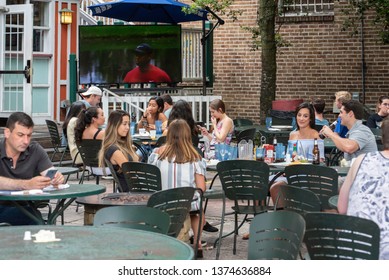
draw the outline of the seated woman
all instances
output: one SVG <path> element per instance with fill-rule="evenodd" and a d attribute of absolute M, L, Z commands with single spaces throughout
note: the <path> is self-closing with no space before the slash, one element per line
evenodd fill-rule
<path fill-rule="evenodd" d="M 167 136 L 167 140 L 165 145 L 155 150 L 151 155 L 148 162 L 155 165 L 160 168 L 162 177 L 162 189 L 176 188 L 192 186 L 194 188 L 200 188 L 204 193 L 206 185 L 205 181 L 206 167 L 206 163 L 192 145 L 191 131 L 186 121 L 181 119 L 177 119 L 170 124 Z M 199 197 L 197 196 L 197 198 L 192 205 L 190 216 L 191 220 L 191 225 L 194 236 L 194 240 L 197 240 L 198 230 L 203 228 L 203 220 L 200 225 L 198 210 L 199 210 Z M 198 245 L 198 258 L 203 257 L 201 241 Z M 200 241 L 201 234 L 199 238 Z"/>
<path fill-rule="evenodd" d="M 129 188 L 122 172 L 121 167 L 124 162 L 133 161 L 138 161 L 138 157 L 133 147 L 131 136 L 129 132 L 130 128 L 130 115 L 125 111 L 121 110 L 111 111 L 109 116 L 104 139 L 103 138 L 102 147 L 99 154 L 99 167 L 105 168 L 106 166 L 105 159 L 111 162 L 113 166 L 120 183 L 121 187 L 124 192 L 128 192 Z"/>
<path fill-rule="evenodd" d="M 158 120 L 162 122 L 162 131 L 164 131 L 166 127 L 167 123 L 167 119 L 163 112 L 164 106 L 164 102 L 162 98 L 156 96 L 149 98 L 149 101 L 148 106 L 141 119 L 138 123 L 138 129 L 140 128 L 144 128 L 148 131 L 156 129 L 155 122 Z"/>
<path fill-rule="evenodd" d="M 389 97 L 387 96 L 380 96 L 379 101 L 377 107 L 377 113 L 370 115 L 367 121 L 366 125 L 370 128 L 380 128 L 381 126 L 382 121 L 389 115 Z"/>
<path fill-rule="evenodd" d="M 314 109 L 312 105 L 306 102 L 304 102 L 296 108 L 295 114 L 297 129 L 291 132 L 289 136 L 288 146 L 292 145 L 296 142 L 297 149 L 299 155 L 303 155 L 305 159 L 311 160 L 313 156 L 312 155 L 313 146 L 315 138 L 318 139 L 318 143 L 320 152 L 321 161 L 324 161 L 324 144 L 323 140 L 320 140 L 318 131 L 315 130 L 315 116 Z M 280 177 L 270 188 L 270 192 L 273 202 L 275 202 L 278 194 L 279 187 L 286 184 L 286 180 L 285 177 Z"/>
<path fill-rule="evenodd" d="M 102 140 L 104 137 L 105 131 L 100 128 L 105 122 L 105 118 L 104 113 L 102 109 L 98 107 L 91 107 L 85 110 L 84 110 L 79 114 L 77 123 L 75 129 L 75 140 L 80 141 L 85 139 Z"/>
<path fill-rule="evenodd" d="M 164 131 L 163 135 L 166 135 L 170 123 L 177 119 L 184 119 L 190 127 L 192 139 L 192 142 L 195 147 L 197 147 L 199 142 L 199 138 L 198 137 L 199 131 L 198 127 L 197 127 L 192 114 L 192 110 L 189 103 L 187 101 L 183 100 L 177 100 L 179 101 L 175 102 L 170 112 L 166 130 Z"/>
<path fill-rule="evenodd" d="M 167 119 L 163 112 L 164 108 L 164 102 L 162 98 L 155 96 L 149 99 L 148 106 L 142 117 L 138 123 L 138 129 L 144 128 L 148 131 L 152 130 L 156 130 L 156 121 L 161 121 L 162 125 L 162 131 L 166 130 Z M 139 149 L 137 153 L 141 161 L 147 161 L 147 156 L 151 154 L 152 150 L 155 146 L 150 144 L 145 144 L 141 146 L 143 150 L 147 155 L 143 155 Z"/>
<path fill-rule="evenodd" d="M 215 99 L 210 103 L 209 107 L 211 115 L 211 119 L 213 128 L 213 132 L 209 133 L 206 128 L 202 127 L 201 130 L 202 135 L 207 139 L 204 140 L 209 140 L 210 142 L 206 144 L 204 154 L 207 159 L 211 159 L 215 158 L 215 144 L 221 143 L 230 144 L 233 134 L 234 130 L 234 126 L 233 121 L 225 112 L 225 105 L 223 101 L 219 99 Z M 206 146 L 209 144 L 209 147 Z"/>
<path fill-rule="evenodd" d="M 384 147 L 384 151 L 371 152 L 358 156 L 349 171 L 345 181 L 340 189 L 338 203 L 338 210 L 339 214 L 346 214 L 372 220 L 380 226 L 380 259 L 389 259 L 389 222 L 388 218 L 389 208 L 388 204 L 389 196 L 389 140 L 389 120 L 384 120 L 381 125 L 382 133 L 382 140 Z"/>
<path fill-rule="evenodd" d="M 77 123 L 78 117 L 81 111 L 86 109 L 85 105 L 84 103 L 80 101 L 75 101 L 71 106 L 68 113 L 62 126 L 63 130 L 63 134 L 66 135 L 67 141 L 72 159 L 75 164 L 78 165 L 82 165 L 82 160 L 80 156 L 77 156 L 78 151 L 75 139 L 75 127 Z"/>

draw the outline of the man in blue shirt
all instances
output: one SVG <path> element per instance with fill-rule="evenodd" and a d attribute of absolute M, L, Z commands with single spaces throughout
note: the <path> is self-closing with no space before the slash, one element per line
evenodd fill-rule
<path fill-rule="evenodd" d="M 351 94 L 347 91 L 339 91 L 335 93 L 336 100 L 335 100 L 337 108 L 340 109 L 341 109 L 342 105 L 342 103 L 347 101 L 351 100 Z M 348 131 L 348 128 L 345 126 L 341 124 L 341 120 L 340 115 L 337 119 L 335 127 L 334 132 L 338 134 L 340 137 L 345 138 Z"/>

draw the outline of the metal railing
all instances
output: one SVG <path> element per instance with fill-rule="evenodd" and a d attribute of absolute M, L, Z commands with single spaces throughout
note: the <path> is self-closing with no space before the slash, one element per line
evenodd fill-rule
<path fill-rule="evenodd" d="M 131 93 L 115 93 L 109 89 L 103 88 L 102 102 L 104 114 L 108 116 L 111 111 L 121 109 L 129 112 L 131 116 L 135 116 L 137 122 L 139 121 L 143 113 L 146 109 L 151 96 L 148 92 L 146 96 L 144 91 L 137 92 L 131 91 Z M 181 99 L 185 100 L 191 105 L 193 117 L 194 117 L 195 121 L 203 121 L 209 130 L 210 123 L 209 104 L 213 99 L 222 99 L 222 96 L 208 95 L 201 95 L 203 89 L 197 88 L 187 88 L 183 89 L 168 90 L 160 89 L 157 94 L 162 94 L 166 93 L 170 94 L 174 102 L 175 102 Z M 206 94 L 212 94 L 211 88 Z"/>

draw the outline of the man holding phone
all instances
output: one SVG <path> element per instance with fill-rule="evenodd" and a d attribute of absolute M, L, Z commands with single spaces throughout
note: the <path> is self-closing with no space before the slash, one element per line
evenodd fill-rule
<path fill-rule="evenodd" d="M 59 172 L 54 173 L 52 179 L 46 176 L 49 170 L 53 169 L 53 165 L 44 149 L 37 143 L 31 141 L 34 124 L 30 116 L 22 112 L 15 112 L 9 116 L 4 133 L 4 138 L 0 140 L 0 190 L 19 190 L 42 189 L 50 185 L 56 185 L 64 183 L 64 176 Z M 6 202 L 0 202 L 0 223 L 5 222 L 14 225 L 34 224 L 35 222 L 17 208 Z M 26 206 L 29 211 L 33 210 Z"/>

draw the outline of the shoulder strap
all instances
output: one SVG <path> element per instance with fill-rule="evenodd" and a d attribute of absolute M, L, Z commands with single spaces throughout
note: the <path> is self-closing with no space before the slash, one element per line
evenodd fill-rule
<path fill-rule="evenodd" d="M 102 128 L 99 128 L 94 135 L 93 137 L 94 141 L 99 133 L 100 133 L 101 129 Z"/>

